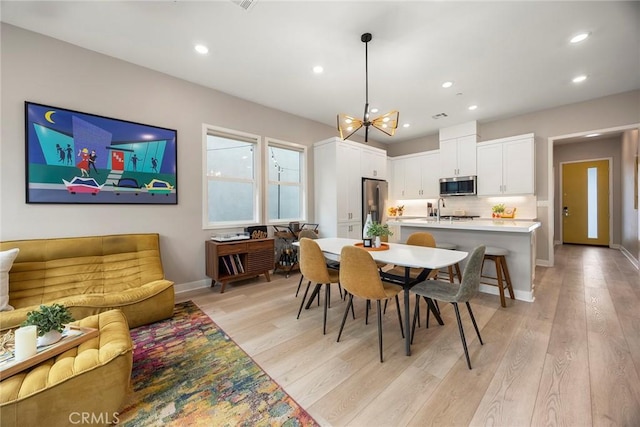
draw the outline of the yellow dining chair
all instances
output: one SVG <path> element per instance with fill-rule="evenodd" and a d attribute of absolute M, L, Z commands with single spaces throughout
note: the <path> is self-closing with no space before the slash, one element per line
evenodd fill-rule
<path fill-rule="evenodd" d="M 416 232 L 409 235 L 405 244 L 410 245 L 428 247 L 436 247 L 436 241 L 432 234 L 427 232 Z M 405 271 L 405 267 L 396 266 L 386 272 L 395 275 L 404 277 Z M 422 271 L 423 270 L 419 268 L 410 268 L 410 278 L 415 280 Z M 438 270 L 432 270 L 427 278 L 428 279 L 435 279 L 438 274 Z M 416 308 L 419 313 L 419 297 L 416 295 Z M 420 326 L 420 321 L 418 315 L 418 326 Z M 386 303 L 385 308 L 386 310 Z"/>
<path fill-rule="evenodd" d="M 398 295 L 404 289 L 400 286 L 382 282 L 376 262 L 366 250 L 353 246 L 344 246 L 341 252 L 340 282 L 349 296 L 349 300 L 345 310 L 337 340 L 339 342 L 345 324 L 349 309 L 353 309 L 353 296 L 369 300 L 375 300 L 377 304 L 379 349 L 380 355 L 380 362 L 383 362 L 382 327 L 382 316 L 381 301 L 395 297 L 401 332 L 404 338 L 401 313 Z"/>
<path fill-rule="evenodd" d="M 317 283 L 313 294 L 321 292 L 320 291 L 323 284 L 325 287 L 324 316 L 323 329 L 323 334 L 326 334 L 327 311 L 330 299 L 330 285 L 333 283 L 339 283 L 339 271 L 328 269 L 324 255 L 319 246 L 314 240 L 307 238 L 300 239 L 299 259 L 300 269 L 302 274 L 308 281 L 308 283 L 297 316 L 298 320 L 306 299 L 310 286 L 312 282 Z"/>
<path fill-rule="evenodd" d="M 425 281 L 416 285 L 411 289 L 418 297 L 421 296 L 426 299 L 438 300 L 451 303 L 454 308 L 458 325 L 459 332 L 467 362 L 468 368 L 471 369 L 471 365 L 464 333 L 459 311 L 458 304 L 464 302 L 466 305 L 475 330 L 481 345 L 484 345 L 469 302 L 477 293 L 479 288 L 481 271 L 485 250 L 485 246 L 478 246 L 472 253 L 464 269 L 461 284 L 452 284 L 448 282 L 436 280 Z M 411 339 L 415 331 L 415 320 L 418 312 L 414 310 L 414 319 Z"/>
<path fill-rule="evenodd" d="M 299 232 L 298 236 L 298 240 L 304 238 L 317 239 L 318 237 L 317 233 L 311 229 L 304 229 Z M 337 261 L 329 260 L 325 258 L 328 267 L 334 269 L 339 269 L 339 262 Z M 302 284 L 304 277 L 303 273 L 301 275 L 295 296 L 297 297 Z M 342 299 L 342 290 L 339 284 L 339 290 Z"/>

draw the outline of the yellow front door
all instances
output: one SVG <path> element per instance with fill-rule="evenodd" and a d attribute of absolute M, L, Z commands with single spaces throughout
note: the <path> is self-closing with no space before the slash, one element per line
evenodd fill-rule
<path fill-rule="evenodd" d="M 570 163 L 563 163 L 562 168 L 562 209 L 561 213 L 563 220 L 563 243 L 598 245 L 609 246 L 609 160 L 604 160 Z"/>

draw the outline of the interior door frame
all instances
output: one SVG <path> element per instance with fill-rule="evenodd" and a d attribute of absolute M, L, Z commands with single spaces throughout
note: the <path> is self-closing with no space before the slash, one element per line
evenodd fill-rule
<path fill-rule="evenodd" d="M 546 222 L 542 225 L 548 227 L 547 233 L 548 261 L 545 266 L 553 267 L 555 263 L 554 249 L 556 237 L 554 234 L 555 220 L 555 191 L 554 187 L 555 183 L 554 150 L 553 150 L 555 141 L 573 137 L 584 136 L 594 132 L 599 133 L 617 131 L 626 131 L 640 128 L 640 122 L 630 124 L 605 128 L 594 129 L 568 134 L 552 136 L 547 138 L 547 195 L 547 200 L 537 200 L 538 207 L 547 209 Z"/>
<path fill-rule="evenodd" d="M 559 178 L 559 206 L 564 206 L 563 195 L 562 188 L 563 190 L 563 184 L 562 175 L 563 177 L 562 169 L 565 164 L 581 163 L 606 160 L 608 164 L 608 221 L 608 228 L 609 232 L 608 247 L 611 248 L 613 244 L 613 217 L 612 213 L 613 207 L 613 157 L 604 157 L 602 158 L 593 158 L 570 161 L 562 162 L 559 163 L 558 180 Z M 563 243 L 563 221 L 560 221 L 559 226 L 560 241 Z"/>

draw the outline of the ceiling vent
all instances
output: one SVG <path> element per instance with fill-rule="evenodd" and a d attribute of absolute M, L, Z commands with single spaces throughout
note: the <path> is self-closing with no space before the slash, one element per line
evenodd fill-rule
<path fill-rule="evenodd" d="M 243 9 L 247 11 L 251 10 L 257 2 L 257 0 L 231 0 L 232 2 L 233 3 L 239 6 Z"/>
<path fill-rule="evenodd" d="M 439 119 L 448 117 L 449 116 L 445 113 L 440 113 L 435 115 L 434 115 L 431 117 L 435 120 L 437 120 Z"/>

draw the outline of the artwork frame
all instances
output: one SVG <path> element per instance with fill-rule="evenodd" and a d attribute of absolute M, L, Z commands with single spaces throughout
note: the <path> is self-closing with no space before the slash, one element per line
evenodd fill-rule
<path fill-rule="evenodd" d="M 25 203 L 66 204 L 165 204 L 174 205 L 178 203 L 177 162 L 177 130 L 119 119 L 48 105 L 25 101 Z"/>

